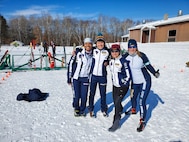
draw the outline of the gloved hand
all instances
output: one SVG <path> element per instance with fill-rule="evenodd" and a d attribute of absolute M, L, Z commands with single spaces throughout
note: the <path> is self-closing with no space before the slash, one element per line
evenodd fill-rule
<path fill-rule="evenodd" d="M 107 66 L 108 65 L 108 61 L 105 61 L 104 64 L 104 66 Z"/>
<path fill-rule="evenodd" d="M 128 84 L 127 78 L 123 78 L 122 77 L 121 82 L 126 85 L 127 84 Z"/>
<path fill-rule="evenodd" d="M 154 76 L 157 78 L 160 76 L 159 69 L 155 72 Z"/>
<path fill-rule="evenodd" d="M 67 82 L 69 85 L 73 82 L 71 82 L 71 79 L 70 77 L 67 81 Z"/>

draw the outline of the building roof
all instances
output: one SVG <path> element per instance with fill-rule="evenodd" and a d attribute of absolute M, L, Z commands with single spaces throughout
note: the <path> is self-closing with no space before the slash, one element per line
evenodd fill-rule
<path fill-rule="evenodd" d="M 187 15 L 179 16 L 177 17 L 169 18 L 165 20 L 164 19 L 162 20 L 151 22 L 143 24 L 138 25 L 130 28 L 127 30 L 145 29 L 143 28 L 155 29 L 155 27 L 165 25 L 174 24 L 184 22 L 189 21 L 189 14 Z"/>
<path fill-rule="evenodd" d="M 121 38 L 128 38 L 129 36 L 129 34 L 128 34 L 121 36 Z"/>
<path fill-rule="evenodd" d="M 10 45 L 13 46 L 23 46 L 25 44 L 23 42 L 15 40 L 16 41 L 11 42 Z"/>

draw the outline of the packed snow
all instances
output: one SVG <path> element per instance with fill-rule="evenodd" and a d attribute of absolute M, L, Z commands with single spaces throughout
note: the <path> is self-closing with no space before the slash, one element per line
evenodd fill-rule
<path fill-rule="evenodd" d="M 176 43 L 154 43 L 138 44 L 139 51 L 145 52 L 154 68 L 160 70 L 160 78 L 156 78 L 152 76 L 152 85 L 150 93 L 147 100 L 147 106 L 148 110 L 147 115 L 147 124 L 144 130 L 140 133 L 136 131 L 139 121 L 139 111 L 136 115 L 126 116 L 122 113 L 121 128 L 114 132 L 109 132 L 108 129 L 112 124 L 114 112 L 114 106 L 112 98 L 112 86 L 111 77 L 107 66 L 108 73 L 107 100 L 109 117 L 104 117 L 100 110 L 100 97 L 98 87 L 95 98 L 95 111 L 97 114 L 97 118 L 91 118 L 88 113 L 86 117 L 74 117 L 72 105 L 72 89 L 67 83 L 66 69 L 64 68 L 60 70 L 47 70 L 36 71 L 32 70 L 9 72 L 6 70 L 0 70 L 0 120 L 0 142 L 84 142 L 121 142 L 125 141 L 134 142 L 189 142 L 189 104 L 189 89 L 189 67 L 186 67 L 186 64 L 189 60 L 189 42 L 178 42 Z M 19 93 L 28 93 L 28 89 L 38 88 L 43 92 L 49 93 L 49 97 L 45 101 L 35 102 L 17 101 L 16 98 Z M 21 47 L 1 46 L 0 58 L 8 48 L 10 55 L 19 54 L 23 55 L 28 49 L 28 47 Z M 129 92 L 128 92 L 123 101 L 124 111 L 131 107 Z M 63 54 L 62 47 L 57 47 L 58 54 Z M 69 55 L 72 51 L 72 47 L 67 47 L 66 50 Z M 121 43 L 122 48 L 127 48 L 127 43 Z M 37 54 L 38 50 L 36 48 L 33 55 Z"/>

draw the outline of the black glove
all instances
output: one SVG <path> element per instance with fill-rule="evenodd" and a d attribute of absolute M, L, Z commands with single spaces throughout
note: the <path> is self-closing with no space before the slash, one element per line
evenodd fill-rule
<path fill-rule="evenodd" d="M 69 71 L 68 76 L 67 82 L 68 84 L 72 83 L 72 73 L 70 72 Z"/>
<path fill-rule="evenodd" d="M 71 79 L 70 77 L 67 81 L 68 85 L 69 84 L 73 83 L 71 81 Z"/>
<path fill-rule="evenodd" d="M 155 72 L 154 76 L 157 78 L 160 76 L 159 69 Z"/>

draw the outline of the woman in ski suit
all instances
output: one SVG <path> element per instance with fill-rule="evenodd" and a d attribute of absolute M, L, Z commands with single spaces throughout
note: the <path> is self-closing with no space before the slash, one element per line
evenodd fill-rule
<path fill-rule="evenodd" d="M 139 132 L 143 130 L 145 126 L 146 112 L 147 114 L 146 105 L 146 100 L 150 90 L 151 86 L 151 77 L 149 73 L 149 72 L 153 74 L 156 78 L 158 78 L 160 74 L 159 75 L 159 70 L 155 71 L 155 70 L 150 63 L 150 62 L 146 55 L 138 50 L 137 44 L 136 40 L 132 39 L 131 38 L 128 42 L 128 53 L 127 53 L 124 55 L 123 56 L 130 62 L 129 65 L 131 69 L 132 76 L 131 95 L 131 101 L 132 107 L 130 111 L 124 112 L 127 114 L 125 115 L 132 114 L 136 114 L 137 98 L 139 94 L 140 115 L 140 122 L 138 127 L 137 130 Z"/>
<path fill-rule="evenodd" d="M 92 63 L 92 40 L 89 38 L 85 38 L 84 43 L 84 49 L 76 54 L 76 66 L 72 73 L 69 73 L 68 74 L 68 83 L 70 82 L 70 78 L 71 74 L 73 74 L 73 81 L 74 95 L 73 105 L 75 110 L 74 111 L 74 115 L 77 116 L 84 116 L 86 115 L 85 111 L 86 107 L 87 97 L 89 84 L 90 70 Z"/>
<path fill-rule="evenodd" d="M 89 105 L 88 109 L 89 109 L 90 116 L 93 117 L 95 116 L 94 111 L 94 98 L 96 91 L 97 84 L 99 84 L 99 87 L 101 99 L 101 111 L 103 114 L 103 116 L 107 116 L 107 112 L 108 108 L 106 102 L 106 94 L 107 76 L 107 72 L 106 67 L 108 64 L 109 54 L 110 56 L 109 51 L 105 45 L 105 41 L 102 34 L 100 33 L 99 33 L 96 39 L 96 49 L 93 49 L 93 57 L 91 70 L 92 74 L 90 88 Z"/>
<path fill-rule="evenodd" d="M 128 64 L 128 61 L 120 55 L 120 45 L 116 44 L 113 44 L 111 47 L 111 54 L 112 58 L 109 64 L 111 73 L 112 74 L 112 78 L 113 90 L 112 92 L 115 109 L 115 112 L 113 120 L 113 124 L 108 130 L 113 132 L 119 128 L 119 123 L 121 116 L 121 115 L 123 108 L 121 103 L 125 95 L 126 95 L 129 88 L 131 75 L 130 70 L 130 68 Z"/>

